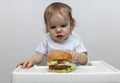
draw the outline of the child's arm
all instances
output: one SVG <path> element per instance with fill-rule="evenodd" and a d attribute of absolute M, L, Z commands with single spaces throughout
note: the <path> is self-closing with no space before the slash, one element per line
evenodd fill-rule
<path fill-rule="evenodd" d="M 83 65 L 87 64 L 88 60 L 87 53 L 85 52 L 79 53 L 75 52 L 71 52 L 72 54 L 73 60 L 77 61 L 79 64 Z"/>
<path fill-rule="evenodd" d="M 24 68 L 29 68 L 36 64 L 40 63 L 42 60 L 44 55 L 41 53 L 37 53 L 30 58 L 26 60 L 22 61 L 17 64 L 17 67 L 21 65 L 23 69 Z"/>

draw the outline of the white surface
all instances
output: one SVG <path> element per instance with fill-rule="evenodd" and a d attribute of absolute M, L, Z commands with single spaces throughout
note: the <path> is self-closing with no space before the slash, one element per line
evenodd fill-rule
<path fill-rule="evenodd" d="M 105 62 L 101 60 L 99 61 L 91 61 L 90 64 L 92 65 L 81 66 L 77 66 L 75 71 L 68 73 L 56 73 L 48 72 L 48 67 L 46 66 L 36 66 L 36 65 L 29 69 L 21 69 L 20 67 L 15 69 L 12 73 L 12 83 L 41 83 L 39 82 L 44 83 L 50 83 L 50 82 L 54 83 L 58 82 L 63 83 L 61 82 L 66 83 L 70 83 L 87 82 L 120 82 L 120 70 L 119 70 Z"/>

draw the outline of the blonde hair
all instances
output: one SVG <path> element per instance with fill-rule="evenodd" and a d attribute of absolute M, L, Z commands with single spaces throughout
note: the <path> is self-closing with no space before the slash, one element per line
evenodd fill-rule
<path fill-rule="evenodd" d="M 59 2 L 55 2 L 51 4 L 46 8 L 44 15 L 44 19 L 46 27 L 46 32 L 48 32 L 48 28 L 49 22 L 52 16 L 58 13 L 62 15 L 64 17 L 69 19 L 70 20 L 70 24 L 71 28 L 70 26 L 71 30 L 72 31 L 75 25 L 75 21 L 73 17 L 72 16 L 72 11 L 71 7 L 64 3 Z"/>

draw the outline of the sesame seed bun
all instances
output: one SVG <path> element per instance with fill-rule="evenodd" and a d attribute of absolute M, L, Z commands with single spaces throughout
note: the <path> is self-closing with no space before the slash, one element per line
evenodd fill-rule
<path fill-rule="evenodd" d="M 54 60 L 66 60 L 71 62 L 72 60 L 72 55 L 68 52 L 57 50 L 58 51 L 53 51 L 48 55 L 47 60 L 48 62 Z"/>

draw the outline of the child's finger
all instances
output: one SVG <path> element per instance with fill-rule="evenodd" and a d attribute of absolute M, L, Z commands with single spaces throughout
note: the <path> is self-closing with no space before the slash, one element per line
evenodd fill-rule
<path fill-rule="evenodd" d="M 22 66 L 22 68 L 27 68 L 27 66 L 29 62 L 30 61 L 25 61 Z"/>
<path fill-rule="evenodd" d="M 78 56 L 77 52 L 73 52 L 69 51 L 69 52 L 72 56 L 72 60 L 74 61 L 77 60 L 77 56 Z"/>
<path fill-rule="evenodd" d="M 73 59 L 77 60 L 78 57 L 76 53 L 75 55 L 75 58 Z"/>
<path fill-rule="evenodd" d="M 30 62 L 27 64 L 27 68 L 29 68 L 33 66 L 33 64 L 34 63 Z"/>
<path fill-rule="evenodd" d="M 75 60 L 75 55 L 76 54 L 72 53 L 72 60 Z"/>
<path fill-rule="evenodd" d="M 23 61 L 21 62 L 19 62 L 16 67 L 16 68 L 21 65 L 23 65 Z"/>
<path fill-rule="evenodd" d="M 75 53 L 72 53 L 72 56 L 73 60 L 77 60 L 77 55 L 78 57 L 77 53 L 73 52 Z"/>

